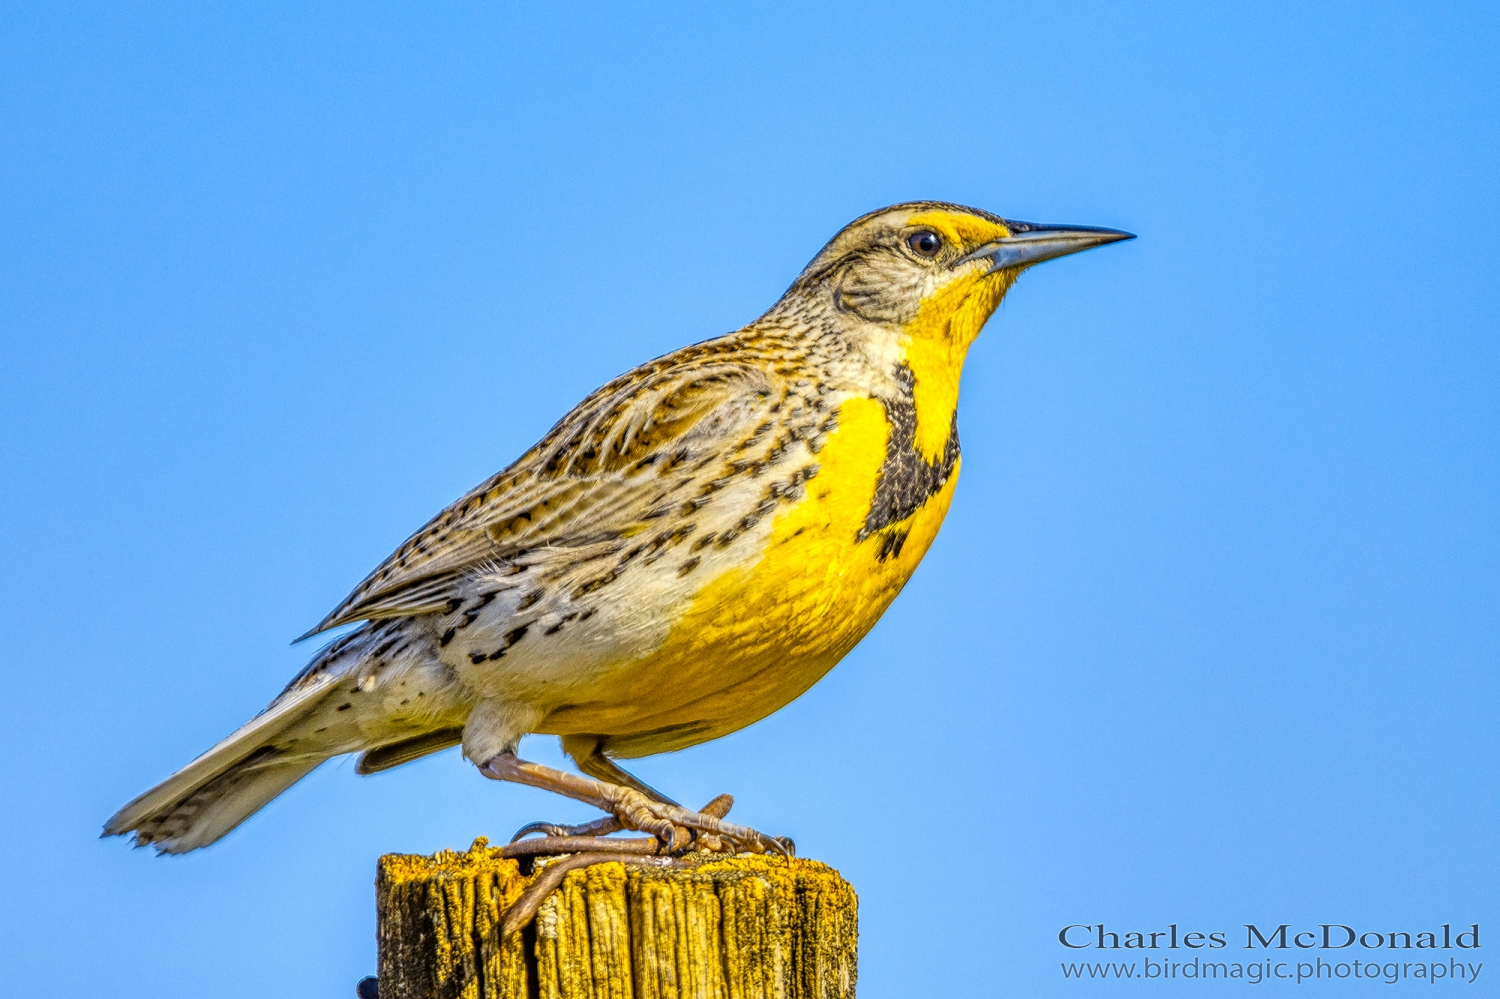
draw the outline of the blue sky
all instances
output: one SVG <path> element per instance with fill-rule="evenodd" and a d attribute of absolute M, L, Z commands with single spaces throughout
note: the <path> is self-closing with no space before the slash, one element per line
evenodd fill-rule
<path fill-rule="evenodd" d="M 1496 922 L 1499 375 L 1497 10 L 1486 4 L 755 5 L 753 14 L 677 8 L 272 5 L 12 6 L 0 13 L 0 519 L 7 529 L 0 618 L 7 649 L 0 727 L 8 857 L 0 876 L 0 994 L 45 996 L 346 995 L 374 966 L 372 869 L 379 853 L 461 846 L 538 818 L 585 818 L 582 807 L 483 779 L 451 752 L 375 779 L 331 763 L 212 849 L 170 861 L 95 836 L 108 814 L 256 712 L 310 654 L 288 646 L 424 519 L 521 452 L 589 389 L 640 361 L 753 320 L 841 225 L 869 209 L 914 197 L 953 200 L 1026 220 L 1126 227 L 1139 240 L 1039 267 L 1022 278 L 971 353 L 962 396 L 964 475 L 945 529 L 907 590 L 869 637 L 818 687 L 772 718 L 717 743 L 639 763 L 645 780 L 691 802 L 734 791 L 737 819 L 796 838 L 802 853 L 837 865 L 861 892 L 861 996 L 1107 994 L 1143 986 L 1062 981 L 1062 926 L 1243 932 L 1243 925 L 1341 923 L 1385 931 Z M 525 753 L 556 763 L 552 740 L 532 738 Z"/>

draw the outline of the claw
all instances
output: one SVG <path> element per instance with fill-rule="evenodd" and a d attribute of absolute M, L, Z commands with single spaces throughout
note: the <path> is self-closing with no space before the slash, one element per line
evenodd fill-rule
<path fill-rule="evenodd" d="M 515 833 L 510 842 L 514 843 L 526 836 L 539 832 L 549 837 L 601 836 L 620 831 L 624 828 L 614 816 L 607 817 L 576 825 L 562 825 L 539 821 L 530 823 L 524 826 Z"/>
<path fill-rule="evenodd" d="M 548 837 L 568 835 L 569 827 L 541 821 L 534 821 L 518 829 L 509 842 L 513 844 L 525 837 L 534 833 L 540 833 Z"/>

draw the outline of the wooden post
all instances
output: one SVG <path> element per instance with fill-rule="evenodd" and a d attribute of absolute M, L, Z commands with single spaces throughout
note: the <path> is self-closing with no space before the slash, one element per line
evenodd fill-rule
<path fill-rule="evenodd" d="M 857 916 L 856 892 L 831 868 L 815 861 L 756 855 L 689 857 L 704 862 L 692 869 L 674 870 L 611 862 L 571 871 L 542 905 L 534 924 L 502 941 L 501 921 L 531 880 L 519 863 L 479 839 L 466 854 L 443 850 L 434 856 L 388 855 L 380 859 L 377 883 L 380 999 L 814 999 L 851 999 L 855 995 Z"/>

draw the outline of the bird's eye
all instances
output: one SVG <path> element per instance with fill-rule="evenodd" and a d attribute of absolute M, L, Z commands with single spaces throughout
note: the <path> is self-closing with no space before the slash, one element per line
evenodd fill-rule
<path fill-rule="evenodd" d="M 923 257 L 931 258 L 935 256 L 942 247 L 942 238 L 936 233 L 929 230 L 921 230 L 914 233 L 907 238 L 907 244 L 914 252 Z"/>

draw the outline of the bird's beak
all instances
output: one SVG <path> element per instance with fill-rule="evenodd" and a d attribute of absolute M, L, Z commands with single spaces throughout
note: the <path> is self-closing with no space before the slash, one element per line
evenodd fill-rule
<path fill-rule="evenodd" d="M 1005 224 L 1012 235 L 985 244 L 960 259 L 959 264 L 982 260 L 989 260 L 989 273 L 1006 268 L 1020 268 L 1110 243 L 1135 238 L 1134 234 L 1118 230 L 1066 225 L 1045 225 L 1006 220 Z"/>

